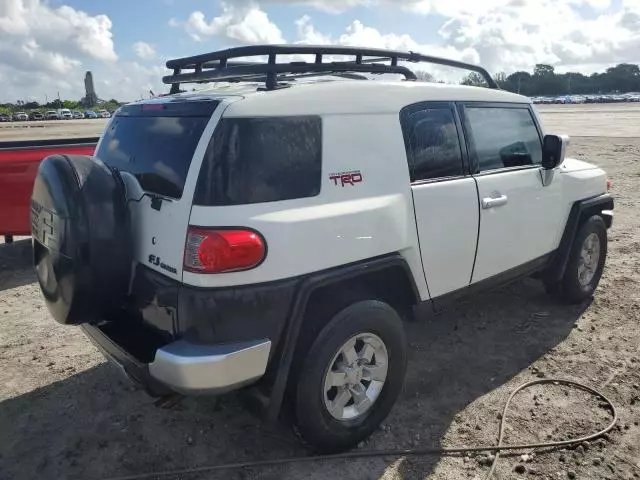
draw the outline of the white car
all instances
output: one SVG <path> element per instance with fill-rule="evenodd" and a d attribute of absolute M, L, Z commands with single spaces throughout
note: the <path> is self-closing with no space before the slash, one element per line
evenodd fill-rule
<path fill-rule="evenodd" d="M 358 48 L 298 46 L 247 46 L 169 62 L 171 94 L 122 106 L 108 124 L 93 156 L 50 156 L 42 162 L 35 183 L 31 206 L 36 270 L 49 310 L 59 323 L 79 325 L 102 352 L 154 395 L 214 395 L 241 388 L 258 397 L 268 419 L 277 419 L 284 400 L 301 435 L 316 448 L 328 452 L 349 449 L 372 433 L 388 414 L 402 388 L 408 353 L 403 321 L 417 304 L 441 305 L 448 300 L 535 273 L 550 291 L 571 302 L 581 302 L 594 294 L 604 268 L 613 207 L 605 171 L 589 163 L 565 157 L 566 136 L 546 135 L 530 99 L 501 90 L 482 67 L 417 54 Z M 419 82 L 402 61 L 425 61 L 474 70 L 482 75 L 492 89 Z M 230 88 L 180 93 L 180 82 L 232 81 Z M 361 73 L 401 74 L 406 80 L 356 80 Z M 312 55 L 314 63 L 278 63 L 280 55 Z M 234 58 L 271 55 L 271 63 L 233 64 Z M 355 60 L 336 62 L 334 55 L 351 55 Z M 348 72 L 352 79 L 335 77 Z"/>
<path fill-rule="evenodd" d="M 59 116 L 62 119 L 68 120 L 73 119 L 73 114 L 70 109 L 60 109 L 58 110 Z"/>
<path fill-rule="evenodd" d="M 110 118 L 111 116 L 110 112 L 109 112 L 106 110 L 99 110 L 97 113 L 100 118 Z"/>

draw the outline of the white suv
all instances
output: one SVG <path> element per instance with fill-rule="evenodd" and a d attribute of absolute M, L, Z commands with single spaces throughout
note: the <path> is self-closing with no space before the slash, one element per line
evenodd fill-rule
<path fill-rule="evenodd" d="M 123 106 L 111 119 L 93 157 L 51 156 L 42 161 L 33 191 L 32 214 L 35 266 L 49 310 L 58 322 L 81 326 L 98 348 L 153 394 L 213 395 L 246 386 L 269 420 L 277 418 L 285 400 L 304 439 L 323 451 L 344 450 L 368 436 L 390 411 L 402 387 L 408 354 L 402 320 L 418 302 L 440 305 L 446 300 L 534 273 L 568 301 L 580 302 L 593 294 L 603 271 L 613 207 L 605 171 L 585 162 L 564 157 L 566 138 L 545 134 L 529 98 L 499 90 L 484 68 L 412 53 L 340 47 L 260 46 L 238 48 L 169 62 L 171 94 Z M 470 69 L 484 76 L 490 89 L 419 82 L 403 62 L 419 61 Z M 190 93 L 179 92 L 180 82 L 231 82 L 231 86 Z M 366 80 L 367 74 L 404 74 L 403 81 Z M 266 54 L 269 63 L 234 63 L 232 59 Z M 277 62 L 284 55 L 310 55 L 312 62 Z M 352 55 L 353 61 L 334 61 L 334 55 Z"/>

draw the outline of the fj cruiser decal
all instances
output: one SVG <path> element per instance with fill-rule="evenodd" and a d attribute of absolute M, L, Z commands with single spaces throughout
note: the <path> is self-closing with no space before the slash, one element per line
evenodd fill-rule
<path fill-rule="evenodd" d="M 148 262 L 153 265 L 158 266 L 162 269 L 174 274 L 177 274 L 177 269 L 162 262 L 160 258 L 155 255 L 151 254 L 150 254 L 148 258 Z"/>
<path fill-rule="evenodd" d="M 354 171 L 350 171 L 346 172 L 334 173 L 330 174 L 329 178 L 333 181 L 335 186 L 341 185 L 343 187 L 347 185 L 355 186 L 355 184 L 362 182 L 363 178 L 362 173 L 358 170 Z"/>

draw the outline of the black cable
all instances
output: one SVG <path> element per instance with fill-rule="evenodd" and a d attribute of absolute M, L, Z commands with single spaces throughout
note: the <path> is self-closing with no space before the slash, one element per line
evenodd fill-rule
<path fill-rule="evenodd" d="M 363 451 L 354 451 L 338 454 L 274 459 L 270 460 L 252 461 L 188 468 L 178 470 L 153 472 L 106 478 L 101 480 L 141 480 L 155 477 L 176 476 L 197 473 L 248 468 L 257 468 L 296 463 L 304 463 L 384 456 L 412 456 L 445 455 L 476 452 L 495 452 L 495 457 L 485 480 L 490 479 L 493 475 L 501 451 L 539 449 L 577 444 L 597 438 L 609 432 L 617 424 L 618 416 L 615 406 L 606 396 L 592 388 L 577 382 L 561 379 L 539 379 L 521 385 L 512 392 L 505 403 L 499 426 L 498 440 L 497 445 L 470 447 L 430 448 L 402 449 Z M 574 439 L 558 441 L 517 445 L 502 445 L 506 417 L 512 400 L 517 393 L 532 386 L 542 384 L 564 385 L 584 390 L 600 398 L 610 406 L 614 418 L 607 427 L 595 433 Z"/>

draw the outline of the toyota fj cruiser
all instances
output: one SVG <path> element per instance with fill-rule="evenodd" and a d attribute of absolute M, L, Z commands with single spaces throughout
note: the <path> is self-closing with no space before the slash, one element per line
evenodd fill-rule
<path fill-rule="evenodd" d="M 605 171 L 582 161 L 565 158 L 566 137 L 545 135 L 530 99 L 501 90 L 482 67 L 418 54 L 357 48 L 298 46 L 241 47 L 167 62 L 174 73 L 163 80 L 172 86 L 169 95 L 125 105 L 111 118 L 93 156 L 52 155 L 41 163 L 34 187 L 31 207 L 35 269 L 49 311 L 59 323 L 81 326 L 102 352 L 153 394 L 214 395 L 240 388 L 253 392 L 268 419 L 288 410 L 304 439 L 322 451 L 349 449 L 371 433 L 390 411 L 402 387 L 408 354 L 402 320 L 419 302 L 438 302 L 535 273 L 550 290 L 575 303 L 593 295 L 603 271 L 613 207 Z M 472 70 L 484 76 L 489 89 L 418 82 L 406 63 L 425 62 Z M 180 83 L 214 83 L 215 88 L 189 93 L 180 90 Z M 373 74 L 404 74 L 403 81 L 367 81 Z M 312 55 L 311 61 L 281 61 L 284 55 Z M 264 55 L 268 62 L 234 61 Z M 336 55 L 351 56 L 349 61 L 334 61 Z"/>

